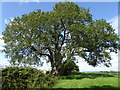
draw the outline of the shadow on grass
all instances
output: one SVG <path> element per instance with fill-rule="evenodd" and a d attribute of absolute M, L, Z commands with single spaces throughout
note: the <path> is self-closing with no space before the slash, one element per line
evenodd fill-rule
<path fill-rule="evenodd" d="M 118 87 L 116 87 L 108 85 L 104 85 L 102 86 L 92 86 L 88 88 L 57 88 L 52 90 L 120 90 L 120 88 Z"/>
<path fill-rule="evenodd" d="M 99 89 L 106 90 L 112 90 L 110 89 L 115 90 L 120 90 L 120 88 L 118 87 L 108 85 L 105 85 L 101 86 L 91 86 L 90 88 L 96 89 L 95 88 L 98 90 L 98 89 L 101 90 Z"/>
<path fill-rule="evenodd" d="M 115 75 L 114 74 L 104 73 L 76 73 L 66 76 L 62 76 L 62 79 L 80 79 L 87 78 L 94 79 L 100 77 L 115 77 Z"/>
<path fill-rule="evenodd" d="M 120 88 L 118 87 L 116 87 L 108 85 L 104 85 L 102 86 L 92 86 L 88 88 L 55 88 L 58 90 L 69 90 L 67 89 L 72 90 L 120 90 Z"/>

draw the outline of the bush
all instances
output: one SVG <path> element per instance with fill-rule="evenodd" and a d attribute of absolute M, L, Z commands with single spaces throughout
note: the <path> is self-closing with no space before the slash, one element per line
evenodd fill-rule
<path fill-rule="evenodd" d="M 27 67 L 23 68 L 17 67 L 8 67 L 2 70 L 2 83 L 3 81 L 2 85 L 2 89 L 3 89 L 7 90 L 5 89 L 18 88 L 26 89 L 29 88 L 46 88 L 51 87 L 56 83 L 57 79 L 55 76 L 42 73 L 43 72 L 36 69 L 34 69 Z"/>
<path fill-rule="evenodd" d="M 60 75 L 65 76 L 72 74 L 70 73 L 78 72 L 79 70 L 79 66 L 76 65 L 74 61 L 70 60 L 72 61 L 68 61 L 66 60 L 63 64 L 60 69 Z"/>

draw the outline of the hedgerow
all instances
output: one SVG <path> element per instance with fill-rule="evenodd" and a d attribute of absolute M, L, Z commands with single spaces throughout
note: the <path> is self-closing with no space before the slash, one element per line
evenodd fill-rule
<path fill-rule="evenodd" d="M 49 74 L 44 74 L 43 72 L 36 69 L 31 68 L 27 67 L 21 68 L 23 67 L 8 67 L 2 70 L 2 89 L 6 90 L 7 89 L 13 89 L 18 88 L 22 89 L 35 88 L 49 88 L 53 86 L 57 81 L 57 77 L 54 76 Z"/>

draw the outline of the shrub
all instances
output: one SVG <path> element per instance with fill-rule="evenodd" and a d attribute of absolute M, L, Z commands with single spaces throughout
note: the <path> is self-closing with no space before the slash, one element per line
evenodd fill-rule
<path fill-rule="evenodd" d="M 27 67 L 23 68 L 17 67 L 8 67 L 2 70 L 2 83 L 3 81 L 2 85 L 2 89 L 6 89 L 17 88 L 27 89 L 28 88 L 46 88 L 51 87 L 56 83 L 57 79 L 55 76 L 42 73 L 42 72 L 36 69 L 31 68 Z"/>
<path fill-rule="evenodd" d="M 78 72 L 79 70 L 79 66 L 76 65 L 74 61 L 71 60 L 69 61 L 66 60 L 63 64 L 60 69 L 60 75 L 65 76 L 72 74 L 70 73 Z"/>

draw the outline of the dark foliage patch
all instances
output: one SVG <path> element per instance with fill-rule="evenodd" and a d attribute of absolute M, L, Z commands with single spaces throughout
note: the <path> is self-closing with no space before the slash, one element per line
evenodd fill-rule
<path fill-rule="evenodd" d="M 57 77 L 53 76 L 54 75 L 46 74 L 42 73 L 42 71 L 39 71 L 39 70 L 27 67 L 23 68 L 17 67 L 8 67 L 2 70 L 2 89 L 4 90 L 14 88 L 12 89 L 17 88 L 23 89 L 32 88 L 48 88 L 53 86 L 57 81 Z"/>

